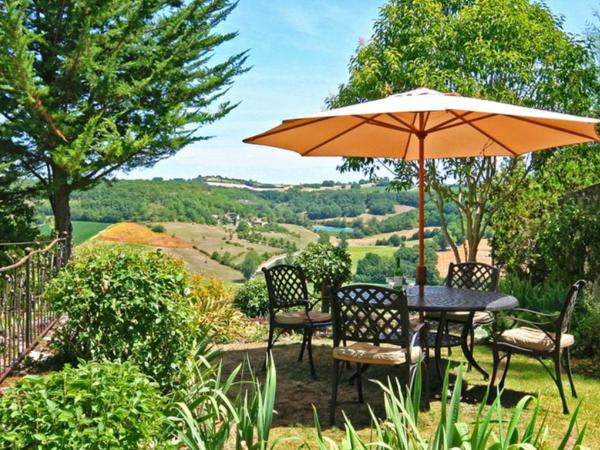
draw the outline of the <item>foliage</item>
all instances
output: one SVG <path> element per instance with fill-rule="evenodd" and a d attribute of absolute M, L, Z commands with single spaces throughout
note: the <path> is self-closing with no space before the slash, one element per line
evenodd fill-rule
<path fill-rule="evenodd" d="M 358 262 L 356 273 L 354 280 L 358 282 L 375 283 L 385 283 L 387 277 L 391 277 L 393 274 L 395 266 L 394 258 L 386 256 L 382 256 L 374 253 L 367 253 L 364 258 L 359 261 Z"/>
<path fill-rule="evenodd" d="M 527 106 L 576 114 L 589 114 L 596 101 L 597 84 L 597 69 L 590 46 L 564 31 L 562 19 L 554 15 L 544 3 L 524 0 L 388 0 L 381 8 L 371 39 L 359 47 L 349 62 L 349 79 L 328 102 L 330 107 L 341 107 L 425 86 L 433 89 Z M 531 167 L 530 162 L 540 163 L 544 157 L 503 160 L 496 158 L 474 158 L 430 160 L 426 164 L 426 187 L 439 212 L 440 224 L 457 261 L 475 259 L 478 246 L 494 216 L 495 211 L 519 189 L 524 175 L 519 166 L 525 165 L 525 174 Z M 370 176 L 376 175 L 378 166 L 384 166 L 394 173 L 393 188 L 406 189 L 413 185 L 417 176 L 417 163 L 398 160 L 354 159 L 346 159 L 341 169 L 360 171 Z M 468 242 L 467 251 L 462 256 L 444 213 L 448 204 L 453 205 L 458 215 L 461 233 Z"/>
<path fill-rule="evenodd" d="M 494 234 L 492 243 L 495 259 L 511 273 L 530 278 L 538 284 L 548 278 L 570 284 L 580 278 L 595 280 L 600 266 L 600 250 L 596 237 L 598 233 L 598 192 L 592 188 L 578 193 L 573 192 L 600 183 L 600 153 L 592 146 L 585 146 L 576 152 L 566 149 L 548 157 L 545 163 L 527 177 L 513 197 L 498 210 L 493 224 Z"/>
<path fill-rule="evenodd" d="M 0 243 L 31 241 L 38 235 L 38 231 L 34 225 L 34 210 L 31 200 L 36 191 L 19 180 L 22 174 L 12 162 L 3 162 L 4 158 L 0 154 Z M 0 251 L 0 264 L 4 262 L 3 251 Z"/>
<path fill-rule="evenodd" d="M 269 301 L 268 294 L 264 277 L 257 277 L 249 281 L 248 281 L 237 290 L 235 294 L 234 304 L 246 315 L 250 317 L 259 317 L 264 316 L 268 313 L 269 305 Z"/>
<path fill-rule="evenodd" d="M 341 448 L 385 448 L 409 450 L 424 449 L 446 450 L 455 449 L 488 450 L 503 449 L 536 449 L 546 448 L 545 418 L 539 399 L 535 399 L 531 396 L 525 396 L 519 401 L 510 417 L 504 411 L 498 395 L 486 412 L 487 393 L 478 408 L 474 423 L 470 426 L 460 420 L 463 369 L 461 365 L 450 398 L 443 394 L 439 423 L 433 436 L 427 438 L 419 430 L 419 417 L 421 386 L 421 376 L 419 371 L 413 392 L 404 393 L 397 379 L 386 384 L 378 383 L 384 392 L 385 418 L 379 419 L 372 413 L 372 431 L 370 442 L 360 436 L 348 418 L 345 419 L 346 434 Z M 571 417 L 557 450 L 574 449 L 583 449 L 582 443 L 585 435 L 586 426 L 580 432 L 575 432 L 579 406 Z M 316 413 L 315 418 L 319 448 L 339 449 L 336 444 L 323 437 Z M 449 378 L 447 370 L 442 392 L 449 392 Z M 530 415 L 526 410 L 530 403 L 534 405 Z"/>
<path fill-rule="evenodd" d="M 522 308 L 545 313 L 555 313 L 557 318 L 562 308 L 564 300 L 569 289 L 570 285 L 563 282 L 549 279 L 541 283 L 535 283 L 530 279 L 514 274 L 509 274 L 500 280 L 499 291 L 515 296 L 518 300 Z M 597 300 L 597 293 L 592 289 L 588 289 L 576 305 L 571 324 L 571 332 L 575 337 L 575 344 L 574 349 L 576 354 L 583 357 L 600 358 L 600 306 Z M 532 316 L 530 320 L 538 320 L 539 318 Z"/>
<path fill-rule="evenodd" d="M 269 436 L 273 418 L 276 392 L 276 372 L 272 359 L 269 359 L 264 385 L 263 387 L 253 375 L 251 381 L 242 385 L 234 399 L 230 400 L 235 382 L 242 367 L 238 366 L 226 379 L 222 379 L 220 367 L 215 368 L 205 365 L 197 365 L 194 387 L 187 395 L 185 401 L 178 404 L 178 415 L 172 419 L 181 427 L 179 438 L 189 450 L 219 450 L 226 448 L 257 450 L 266 450 L 275 446 L 269 446 Z"/>
<path fill-rule="evenodd" d="M 32 2 L 28 0 L 7 0 L 0 6 L 0 84 L 2 91 L 0 113 L 6 120 L 0 121 L 0 142 L 4 151 L 17 156 L 22 167 L 42 185 L 52 206 L 57 231 L 70 231 L 70 193 L 88 188 L 117 171 L 150 166 L 189 144 L 207 138 L 197 132 L 202 126 L 214 122 L 229 113 L 236 105 L 226 100 L 217 104 L 235 77 L 245 71 L 246 53 L 233 54 L 216 63 L 213 59 L 214 52 L 236 36 L 236 32 L 222 33 L 214 31 L 236 6 L 228 0 L 194 0 L 183 2 L 164 0 L 109 0 L 100 5 L 83 2 Z"/>
<path fill-rule="evenodd" d="M 152 226 L 151 225 L 151 230 L 156 233 L 163 233 L 166 231 L 164 226 L 160 224 L 156 224 Z"/>
<path fill-rule="evenodd" d="M 311 244 L 298 256 L 298 264 L 303 267 L 308 281 L 319 287 L 325 284 L 331 287 L 338 287 L 350 279 L 351 273 L 351 259 L 349 254 L 346 249 L 327 244 L 315 243 L 317 244 Z"/>
<path fill-rule="evenodd" d="M 261 262 L 261 259 L 257 252 L 252 250 L 245 254 L 243 261 L 240 266 L 240 270 L 244 276 L 245 279 L 248 280 L 253 276 Z"/>
<path fill-rule="evenodd" d="M 354 280 L 358 282 L 375 283 L 385 283 L 387 277 L 393 276 L 396 270 L 398 264 L 401 271 L 405 276 L 416 279 L 416 270 L 418 263 L 418 246 L 413 246 L 409 247 L 405 246 L 401 246 L 395 253 L 393 257 L 375 254 L 376 253 L 367 253 L 364 258 L 358 262 Z M 426 241 L 425 252 L 425 260 L 427 271 L 426 283 L 432 285 L 440 284 L 440 277 L 437 268 L 437 257 L 435 244 Z"/>
<path fill-rule="evenodd" d="M 190 296 L 194 311 L 195 325 L 199 330 L 200 334 L 213 336 L 214 340 L 220 343 L 226 343 L 243 337 L 249 325 L 234 303 L 234 294 L 231 288 L 227 287 L 224 282 L 215 278 L 205 279 L 200 275 L 193 275 Z"/>
<path fill-rule="evenodd" d="M 49 285 L 46 295 L 54 310 L 69 317 L 57 336 L 62 350 L 74 357 L 86 359 L 107 359 L 113 361 L 130 361 L 137 364 L 144 373 L 152 377 L 166 390 L 173 389 L 184 375 L 183 366 L 194 350 L 196 337 L 198 333 L 194 319 L 194 311 L 190 297 L 190 278 L 183 268 L 183 262 L 165 256 L 158 251 L 151 252 L 116 246 L 114 247 L 89 249 L 70 262 Z"/>
<path fill-rule="evenodd" d="M 62 371 L 51 373 L 46 377 L 29 375 L 7 390 L 0 398 L 0 420 L 3 430 L 0 434 L 0 448 L 54 448 L 58 449 L 143 448 L 175 448 L 162 439 L 170 425 L 166 417 L 168 401 L 159 393 L 158 387 L 139 371 L 133 364 L 127 363 L 120 364 L 105 362 L 82 363 L 76 369 L 67 365 Z"/>

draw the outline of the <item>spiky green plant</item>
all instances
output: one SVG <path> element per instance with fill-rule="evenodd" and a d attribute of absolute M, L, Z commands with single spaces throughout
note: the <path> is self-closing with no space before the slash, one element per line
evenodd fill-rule
<path fill-rule="evenodd" d="M 522 398 L 508 418 L 500 402 L 499 394 L 490 407 L 486 408 L 488 393 L 484 396 L 470 431 L 468 424 L 460 420 L 460 401 L 462 392 L 463 370 L 461 365 L 449 400 L 443 396 L 439 423 L 433 436 L 427 439 L 419 430 L 418 419 L 420 405 L 421 377 L 419 372 L 415 388 L 412 393 L 403 394 L 400 384 L 396 379 L 385 384 L 375 381 L 383 388 L 385 417 L 379 420 L 371 410 L 373 423 L 372 438 L 370 442 L 365 441 L 356 431 L 349 419 L 345 417 L 346 435 L 340 446 L 323 435 L 316 412 L 315 422 L 317 445 L 320 450 L 381 449 L 408 450 L 448 450 L 452 449 L 477 450 L 531 450 L 547 448 L 546 417 L 541 412 L 540 400 L 529 395 Z M 582 450 L 586 426 L 575 433 L 579 405 L 571 417 L 568 428 L 556 450 Z M 446 372 L 442 392 L 448 392 L 449 380 L 449 372 Z M 529 418 L 524 417 L 524 412 L 531 403 L 535 403 Z"/>

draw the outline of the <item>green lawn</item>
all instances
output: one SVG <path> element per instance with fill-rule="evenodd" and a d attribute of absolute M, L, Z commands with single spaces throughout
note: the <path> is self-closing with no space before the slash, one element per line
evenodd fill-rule
<path fill-rule="evenodd" d="M 111 224 L 107 223 L 98 222 L 76 221 L 72 221 L 73 229 L 73 244 L 78 245 L 83 243 L 89 239 L 103 230 Z M 39 226 L 41 233 L 46 235 L 51 233 L 50 227 L 46 224 Z"/>

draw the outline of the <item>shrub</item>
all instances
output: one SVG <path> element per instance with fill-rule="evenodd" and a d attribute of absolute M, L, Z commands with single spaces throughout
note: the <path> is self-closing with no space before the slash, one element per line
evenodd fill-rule
<path fill-rule="evenodd" d="M 3 430 L 0 434 L 0 448 L 88 449 L 115 448 L 125 449 L 146 448 L 170 448 L 162 438 L 169 427 L 166 417 L 167 401 L 159 392 L 159 388 L 140 372 L 136 366 L 128 363 L 121 364 L 92 362 L 80 364 L 76 369 L 67 365 L 62 372 L 55 372 L 45 377 L 37 376 L 27 376 L 0 396 L 0 421 Z"/>
<path fill-rule="evenodd" d="M 153 225 L 151 228 L 152 231 L 158 233 L 164 233 L 166 230 L 164 226 L 160 224 L 155 224 L 157 225 Z"/>
<path fill-rule="evenodd" d="M 231 341 L 237 338 L 244 337 L 244 333 L 250 325 L 239 310 L 234 304 L 234 296 L 233 291 L 229 288 L 220 280 L 213 278 L 207 280 L 199 275 L 194 275 L 192 282 L 191 298 L 195 314 L 195 320 L 198 327 L 204 335 L 210 334 L 217 341 L 222 343 Z"/>
<path fill-rule="evenodd" d="M 69 318 L 58 334 L 57 338 L 63 350 L 73 357 L 85 359 L 107 359 L 113 361 L 130 361 L 138 364 L 144 373 L 151 376 L 166 389 L 172 389 L 183 375 L 182 368 L 187 358 L 192 354 L 197 333 L 194 326 L 194 313 L 189 295 L 190 277 L 184 269 L 182 262 L 165 256 L 157 250 L 153 252 L 121 247 L 95 248 L 71 262 L 50 284 L 46 294 L 53 308 L 60 314 L 66 314 Z"/>
<path fill-rule="evenodd" d="M 250 317 L 264 316 L 268 313 L 269 301 L 266 285 L 264 277 L 258 277 L 247 282 L 238 289 L 235 295 L 234 303 L 243 313 Z"/>
<path fill-rule="evenodd" d="M 351 278 L 351 258 L 346 248 L 340 247 L 335 247 L 328 243 L 308 244 L 306 249 L 299 256 L 298 261 L 305 271 L 307 279 L 320 291 L 323 299 L 322 307 L 323 311 L 329 311 L 329 290 L 340 286 Z"/>

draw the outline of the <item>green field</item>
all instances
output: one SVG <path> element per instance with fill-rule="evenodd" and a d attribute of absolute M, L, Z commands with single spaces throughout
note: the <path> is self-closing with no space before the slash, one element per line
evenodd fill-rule
<path fill-rule="evenodd" d="M 352 261 L 352 273 L 356 272 L 358 261 L 365 257 L 366 253 L 374 253 L 381 256 L 386 256 L 393 257 L 395 252 L 397 251 L 397 247 L 385 246 L 352 246 L 348 248 Z"/>
<path fill-rule="evenodd" d="M 78 245 L 83 243 L 110 225 L 110 223 L 97 222 L 77 221 L 72 221 L 73 229 L 73 245 Z M 41 234 L 47 235 L 51 233 L 51 228 L 46 224 L 44 224 L 39 227 Z"/>

